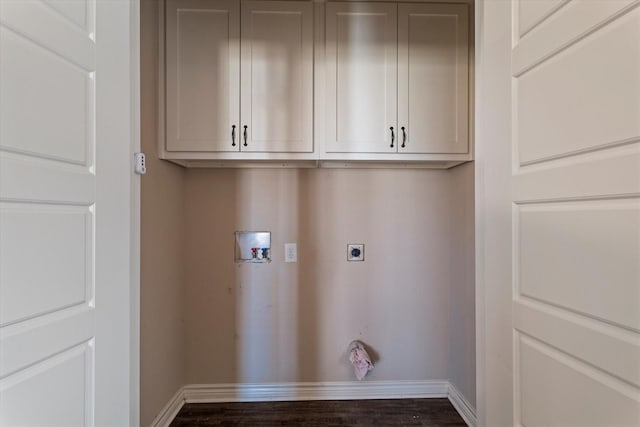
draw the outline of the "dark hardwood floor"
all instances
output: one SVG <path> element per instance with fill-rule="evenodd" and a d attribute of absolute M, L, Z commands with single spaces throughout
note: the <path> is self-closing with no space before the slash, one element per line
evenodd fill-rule
<path fill-rule="evenodd" d="M 326 427 L 343 426 L 467 426 L 448 400 L 444 399 L 400 399 L 378 400 L 326 401 L 231 403 L 186 404 L 171 424 L 171 427 L 201 426 L 245 426 L 249 427 L 282 426 Z"/>

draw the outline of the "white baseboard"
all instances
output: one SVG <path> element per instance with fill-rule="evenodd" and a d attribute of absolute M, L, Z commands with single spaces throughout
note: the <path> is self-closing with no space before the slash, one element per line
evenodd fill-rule
<path fill-rule="evenodd" d="M 477 420 L 474 407 L 470 404 L 458 389 L 451 383 L 449 383 L 449 387 L 448 398 L 451 403 L 469 427 L 476 427 L 477 423 Z"/>
<path fill-rule="evenodd" d="M 150 427 L 169 427 L 171 423 L 174 419 L 183 406 L 185 402 L 184 397 L 184 387 L 181 387 L 165 406 L 152 422 Z"/>
<path fill-rule="evenodd" d="M 150 427 L 168 427 L 179 411 L 185 403 L 248 402 L 271 401 L 334 400 L 424 398 L 442 398 L 447 397 L 465 421 L 471 427 L 475 427 L 476 420 L 474 411 L 459 391 L 446 380 L 426 380 L 424 381 L 382 381 L 348 382 L 294 383 L 240 384 L 201 384 L 187 385 L 181 388 L 165 407 L 152 423 Z"/>
<path fill-rule="evenodd" d="M 184 386 L 184 398 L 187 403 L 220 402 L 290 401 L 307 400 L 342 400 L 365 399 L 448 397 L 448 381 L 368 381 L 366 382 L 337 382 L 303 383 L 247 384 L 232 384 L 190 385 Z"/>

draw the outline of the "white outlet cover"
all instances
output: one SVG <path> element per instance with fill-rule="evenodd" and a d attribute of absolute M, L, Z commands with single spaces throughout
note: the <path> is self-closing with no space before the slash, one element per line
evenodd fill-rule
<path fill-rule="evenodd" d="M 294 262 L 293 263 L 297 262 L 297 244 L 295 243 L 285 243 L 284 247 L 285 253 L 285 262 L 290 263 Z"/>
<path fill-rule="evenodd" d="M 347 261 L 364 261 L 364 244 L 348 244 L 347 247 Z"/>

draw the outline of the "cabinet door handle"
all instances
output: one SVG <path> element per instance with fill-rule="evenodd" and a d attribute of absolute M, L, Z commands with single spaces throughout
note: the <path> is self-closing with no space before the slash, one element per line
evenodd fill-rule
<path fill-rule="evenodd" d="M 404 125 L 402 128 L 401 126 L 402 134 L 402 143 L 401 147 L 403 148 L 405 147 L 406 139 L 406 133 Z"/>
<path fill-rule="evenodd" d="M 232 146 L 235 147 L 236 145 L 235 141 L 236 125 L 232 125 L 232 131 L 231 135 L 232 139 Z"/>
<path fill-rule="evenodd" d="M 248 126 L 246 125 L 244 125 L 243 138 L 244 136 L 244 146 L 247 147 L 248 132 L 247 130 Z"/>
<path fill-rule="evenodd" d="M 390 127 L 391 135 L 391 143 L 390 147 L 393 148 L 394 146 L 395 137 L 394 130 L 394 126 Z"/>

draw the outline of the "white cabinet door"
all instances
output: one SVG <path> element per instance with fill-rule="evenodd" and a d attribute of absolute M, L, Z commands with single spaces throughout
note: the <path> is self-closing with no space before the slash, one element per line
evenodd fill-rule
<path fill-rule="evenodd" d="M 468 83 L 469 79 L 468 18 L 467 5 L 419 4 L 400 4 L 398 12 L 398 79 L 399 97 L 398 102 L 399 152 L 408 153 L 468 153 L 468 108 L 469 102 Z"/>
<path fill-rule="evenodd" d="M 239 49 L 240 27 L 240 0 L 168 0 L 166 14 L 166 151 L 239 151 L 239 138 L 240 54 Z M 235 141 L 231 137 L 235 126 Z"/>
<path fill-rule="evenodd" d="M 274 1 L 248 1 L 242 3 L 241 72 L 241 128 L 242 138 L 241 151 L 254 152 L 313 152 L 313 4 L 308 2 Z"/>
<path fill-rule="evenodd" d="M 396 76 L 397 62 L 397 5 L 385 3 L 328 3 L 326 11 L 326 68 L 327 136 L 325 152 L 358 152 L 381 153 L 397 152 L 397 80 Z M 392 131 L 396 138 L 392 143 Z"/>

